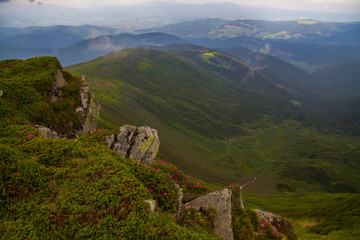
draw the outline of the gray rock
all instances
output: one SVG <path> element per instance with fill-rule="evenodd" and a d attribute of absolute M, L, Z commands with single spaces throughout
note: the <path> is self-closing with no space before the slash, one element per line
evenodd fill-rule
<path fill-rule="evenodd" d="M 61 88 L 65 86 L 67 83 L 63 76 L 63 75 L 60 69 L 57 69 L 56 79 L 54 84 L 53 85 L 52 89 L 53 95 L 51 97 L 51 102 L 58 102 L 62 97 L 62 93 Z"/>
<path fill-rule="evenodd" d="M 298 239 L 294 229 L 292 225 L 289 221 L 284 219 L 280 216 L 270 212 L 263 211 L 258 209 L 254 209 L 254 211 L 258 214 L 259 218 L 264 219 L 276 228 L 278 232 L 279 232 L 286 236 L 286 239 L 290 239 L 294 240 Z"/>
<path fill-rule="evenodd" d="M 176 182 L 175 184 L 175 188 L 177 195 L 177 200 L 176 198 L 177 206 L 177 216 L 178 218 L 181 212 L 182 205 L 183 193 L 183 189 L 181 188 L 180 187 Z"/>
<path fill-rule="evenodd" d="M 127 125 L 121 127 L 119 132 L 117 136 L 107 136 L 106 140 L 110 148 L 117 150 L 118 154 L 122 157 L 128 157 L 133 161 L 144 164 L 149 165 L 153 163 L 157 153 L 160 145 L 160 141 L 156 130 L 146 126 L 138 127 Z"/>
<path fill-rule="evenodd" d="M 43 132 L 42 133 L 45 137 L 54 138 L 60 137 L 75 138 L 83 134 L 85 134 L 95 130 L 97 126 L 97 122 L 99 114 L 101 107 L 98 102 L 93 93 L 89 92 L 89 88 L 86 83 L 85 77 L 83 75 L 79 81 L 80 87 L 80 92 L 79 90 L 80 100 L 80 104 L 75 110 L 80 117 L 81 120 L 79 129 L 71 129 L 66 133 L 57 134 L 56 132 L 50 129 L 45 127 L 41 127 Z M 61 88 L 67 84 L 60 69 L 58 68 L 55 82 L 52 89 L 53 95 L 50 100 L 54 102 L 61 100 L 62 96 Z"/>
<path fill-rule="evenodd" d="M 46 127 L 40 126 L 36 126 L 36 127 L 41 133 L 43 137 L 53 139 L 55 138 L 59 138 L 59 134 L 57 132 L 50 129 Z"/>
<path fill-rule="evenodd" d="M 101 107 L 98 102 L 93 93 L 89 92 L 89 87 L 88 87 L 84 76 L 82 76 L 80 82 L 80 98 L 81 100 L 80 105 L 76 110 L 77 113 L 84 119 L 81 128 L 76 131 L 75 135 L 78 136 L 95 130 L 97 126 L 97 122 L 99 115 Z"/>
<path fill-rule="evenodd" d="M 149 205 L 150 209 L 150 211 L 154 216 L 157 215 L 155 209 L 156 211 L 156 201 L 152 199 L 148 200 L 145 200 L 145 203 L 146 201 Z"/>
<path fill-rule="evenodd" d="M 202 209 L 200 208 L 207 209 L 213 208 L 217 211 L 217 215 L 214 220 L 215 231 L 219 236 L 224 238 L 230 240 L 234 239 L 233 235 L 232 222 L 232 193 L 228 188 L 213 192 L 195 199 L 183 205 L 181 211 L 191 208 L 198 210 Z"/>

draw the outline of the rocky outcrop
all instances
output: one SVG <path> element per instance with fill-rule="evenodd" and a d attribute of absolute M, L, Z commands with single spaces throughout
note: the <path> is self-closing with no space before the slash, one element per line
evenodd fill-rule
<path fill-rule="evenodd" d="M 89 88 L 87 84 L 84 76 L 82 76 L 80 80 L 80 98 L 81 100 L 80 105 L 76 110 L 77 113 L 80 114 L 81 118 L 84 119 L 81 128 L 76 131 L 76 136 L 87 133 L 96 129 L 97 125 L 97 122 L 101 108 L 93 93 L 89 92 Z"/>
<path fill-rule="evenodd" d="M 106 140 L 110 148 L 116 150 L 118 154 L 122 157 L 127 157 L 133 161 L 144 164 L 148 165 L 152 164 L 158 151 L 160 145 L 160 141 L 156 130 L 146 126 L 138 127 L 127 125 L 125 125 L 120 128 L 118 135 L 111 135 L 106 137 Z"/>
<path fill-rule="evenodd" d="M 221 190 L 209 193 L 209 194 L 199 197 L 183 205 L 182 206 L 181 211 L 184 211 L 190 208 L 193 208 L 197 210 L 204 209 L 210 209 L 212 208 L 216 210 L 217 214 L 213 222 L 214 226 L 214 230 L 219 236 L 224 238 L 230 240 L 234 239 L 233 235 L 232 222 L 232 193 L 230 189 L 225 188 Z"/>
<path fill-rule="evenodd" d="M 298 239 L 296 234 L 291 223 L 287 220 L 283 219 L 281 216 L 274 214 L 270 212 L 263 211 L 258 209 L 254 209 L 254 210 L 258 215 L 260 219 L 264 219 L 265 220 L 275 227 L 277 231 L 281 233 L 286 236 L 286 239 L 290 239 L 294 240 Z"/>
<path fill-rule="evenodd" d="M 44 137 L 51 138 L 65 137 L 70 138 L 75 138 L 83 134 L 88 133 L 95 130 L 97 126 L 97 122 L 99 114 L 101 108 L 94 94 L 90 92 L 84 76 L 82 76 L 79 82 L 80 86 L 79 97 L 80 95 L 80 105 L 76 108 L 76 112 L 80 117 L 80 128 L 74 129 L 69 129 L 67 133 L 57 133 L 53 130 L 46 127 L 40 126 L 36 126 L 40 131 Z M 61 88 L 67 85 L 67 83 L 60 69 L 58 68 L 55 81 L 52 88 L 52 95 L 50 99 L 51 102 L 59 102 L 62 98 L 62 92 Z"/>
<path fill-rule="evenodd" d="M 63 75 L 60 69 L 57 69 L 56 78 L 56 79 L 53 85 L 52 89 L 52 93 L 53 93 L 50 100 L 52 101 L 50 102 L 58 102 L 62 97 L 62 93 L 61 88 L 65 86 L 67 83 L 63 76 Z"/>

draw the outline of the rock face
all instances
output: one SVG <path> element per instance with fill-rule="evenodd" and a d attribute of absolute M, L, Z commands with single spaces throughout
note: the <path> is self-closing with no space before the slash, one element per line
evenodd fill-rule
<path fill-rule="evenodd" d="M 76 113 L 80 116 L 81 122 L 80 121 L 81 127 L 78 129 L 70 129 L 68 133 L 64 134 L 57 133 L 51 129 L 42 126 L 38 126 L 38 128 L 44 137 L 51 138 L 66 137 L 71 138 L 75 138 L 81 135 L 95 130 L 97 126 L 97 122 L 99 114 L 101 108 L 93 93 L 90 92 L 88 87 L 84 76 L 82 76 L 79 82 L 80 86 L 80 92 L 79 90 L 80 100 L 80 105 L 76 109 Z M 62 93 L 61 88 L 67 85 L 67 83 L 60 69 L 57 69 L 56 79 L 53 85 L 52 90 L 53 93 L 49 101 L 55 102 L 59 102 L 62 98 Z"/>
<path fill-rule="evenodd" d="M 121 157 L 129 157 L 133 161 L 144 164 L 148 165 L 152 164 L 158 151 L 160 145 L 160 141 L 156 130 L 146 126 L 138 127 L 127 125 L 125 125 L 120 128 L 119 134 L 115 135 L 107 136 L 106 139 L 110 148 L 116 150 Z"/>
<path fill-rule="evenodd" d="M 52 91 L 53 93 L 51 98 L 51 102 L 57 102 L 62 99 L 62 94 L 61 87 L 64 87 L 67 83 L 63 76 L 63 75 L 60 69 L 57 69 L 56 79 L 54 85 L 53 83 Z"/>
<path fill-rule="evenodd" d="M 83 76 L 82 75 L 80 82 L 80 95 L 81 101 L 80 105 L 76 110 L 76 111 L 84 120 L 82 124 L 82 127 L 76 132 L 76 136 L 87 133 L 96 129 L 98 117 L 99 117 L 99 113 L 101 108 L 93 93 L 89 92 L 89 88 L 86 83 L 85 77 Z"/>
<path fill-rule="evenodd" d="M 259 218 L 264 219 L 276 228 L 278 232 L 279 232 L 285 235 L 287 239 L 296 240 L 298 239 L 296 234 L 291 223 L 288 221 L 282 218 L 281 216 L 273 214 L 274 213 L 263 211 L 258 209 L 254 209 L 254 211 L 258 214 Z"/>
<path fill-rule="evenodd" d="M 183 205 L 181 211 L 191 208 L 198 210 L 201 208 L 206 209 L 215 208 L 217 215 L 214 220 L 214 224 L 215 228 L 214 230 L 219 236 L 224 238 L 228 240 L 233 240 L 232 217 L 232 194 L 231 190 L 226 188 L 218 191 L 212 192 L 208 194 L 195 199 Z"/>

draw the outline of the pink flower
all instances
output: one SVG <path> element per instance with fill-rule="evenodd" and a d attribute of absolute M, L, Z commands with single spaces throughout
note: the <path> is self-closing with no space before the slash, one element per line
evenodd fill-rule
<path fill-rule="evenodd" d="M 157 194 L 153 193 L 153 197 L 154 196 Z"/>
<path fill-rule="evenodd" d="M 35 124 L 37 122 L 33 121 L 32 123 Z"/>
<path fill-rule="evenodd" d="M 163 197 L 167 195 L 167 193 L 165 193 L 164 192 Z"/>
<path fill-rule="evenodd" d="M 105 128 L 104 130 L 103 128 L 103 132 L 106 132 Z"/>
<path fill-rule="evenodd" d="M 31 138 L 35 136 L 33 134 L 29 134 L 29 138 Z"/>
<path fill-rule="evenodd" d="M 116 154 L 118 151 L 119 150 L 115 150 Z"/>
<path fill-rule="evenodd" d="M 148 192 L 151 192 L 153 190 L 149 189 L 148 188 Z"/>

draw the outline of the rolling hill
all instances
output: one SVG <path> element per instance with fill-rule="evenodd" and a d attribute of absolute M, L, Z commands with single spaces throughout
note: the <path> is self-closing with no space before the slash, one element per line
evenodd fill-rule
<path fill-rule="evenodd" d="M 275 192 L 280 190 L 297 191 L 358 192 L 357 185 L 360 179 L 359 167 L 357 161 L 359 137 L 346 137 L 331 132 L 323 125 L 322 130 L 306 127 L 315 117 L 309 112 L 297 106 L 297 102 L 293 100 L 296 94 L 279 86 L 267 76 L 240 60 L 220 52 L 212 50 L 162 51 L 139 49 L 129 49 L 111 53 L 86 63 L 75 65 L 68 68 L 71 73 L 84 73 L 103 107 L 103 111 L 100 117 L 100 126 L 109 128 L 128 123 L 139 125 L 151 125 L 158 129 L 162 140 L 160 152 L 163 158 L 171 160 L 180 167 L 194 175 L 215 183 L 226 184 L 230 182 L 243 182 L 255 175 L 260 179 L 254 186 L 249 187 L 249 191 Z M 338 146 L 349 146 L 340 151 Z M 247 79 L 248 72 L 255 73 Z M 331 155 L 322 155 L 323 150 Z M 345 164 L 341 161 L 348 156 Z M 348 175 L 343 175 L 344 172 L 352 172 Z M 257 87 L 266 83 L 264 88 Z M 333 152 L 338 153 L 332 157 Z"/>

